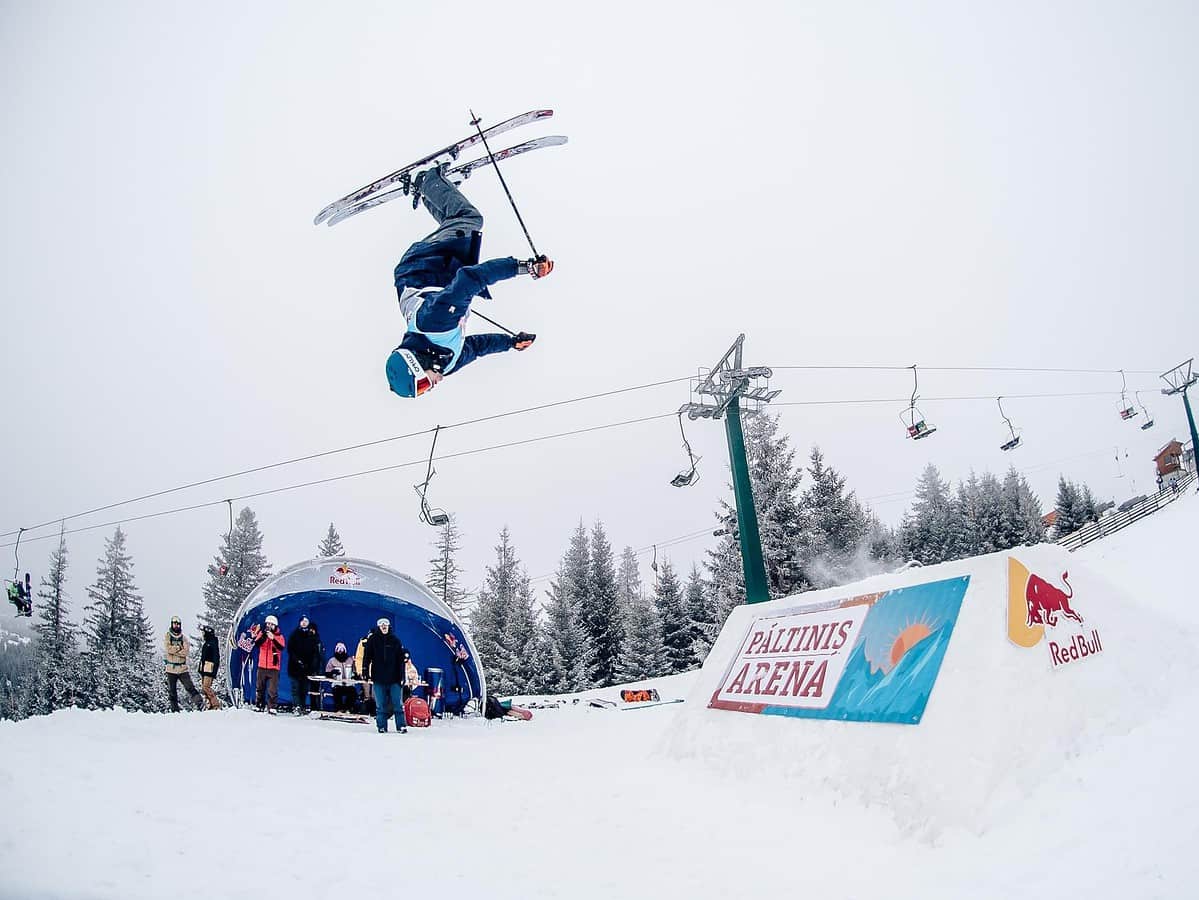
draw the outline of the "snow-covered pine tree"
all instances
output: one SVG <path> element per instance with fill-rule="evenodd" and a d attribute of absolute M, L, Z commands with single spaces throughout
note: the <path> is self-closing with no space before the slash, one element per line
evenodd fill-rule
<path fill-rule="evenodd" d="M 1059 482 L 1055 508 L 1056 515 L 1054 525 L 1057 537 L 1061 538 L 1074 532 L 1084 523 L 1079 519 L 1080 507 L 1080 500 L 1077 489 L 1074 484 L 1067 480 L 1064 476 L 1059 476 Z"/>
<path fill-rule="evenodd" d="M 654 604 L 639 592 L 632 596 L 626 616 L 626 629 L 617 671 L 620 682 L 630 682 L 670 673 L 669 660 L 663 640 L 661 621 Z"/>
<path fill-rule="evenodd" d="M 789 438 L 779 434 L 779 418 L 763 413 L 742 411 L 742 422 L 754 501 L 758 521 L 769 594 L 774 599 L 809 587 L 802 563 L 805 525 L 797 496 L 802 473 L 796 468 Z M 718 512 L 720 539 L 715 550 L 709 551 L 705 567 L 710 571 L 717 620 L 723 622 L 731 608 L 745 601 L 745 594 L 736 509 L 722 499 Z"/>
<path fill-rule="evenodd" d="M 591 534 L 587 584 L 589 589 L 582 607 L 582 620 L 588 632 L 594 652 L 589 676 L 592 686 L 605 687 L 615 684 L 623 629 L 618 609 L 616 575 L 612 550 L 601 522 L 596 521 Z"/>
<path fill-rule="evenodd" d="M 698 565 L 693 564 L 684 591 L 684 607 L 689 623 L 692 642 L 692 654 L 696 664 L 702 664 L 711 648 L 718 625 L 715 620 L 715 616 L 708 589 L 701 575 Z"/>
<path fill-rule="evenodd" d="M 634 600 L 642 596 L 642 588 L 639 564 L 636 554 L 631 546 L 626 546 L 621 553 L 616 575 L 617 595 L 617 601 L 620 621 L 624 622 L 631 611 Z"/>
<path fill-rule="evenodd" d="M 908 557 L 927 565 L 938 563 L 950 558 L 953 541 L 953 507 L 948 488 L 935 466 L 930 463 L 923 471 L 916 488 L 916 499 L 904 522 L 901 535 L 903 550 Z"/>
<path fill-rule="evenodd" d="M 888 570 L 903 561 L 899 537 L 894 529 L 882 523 L 874 512 L 867 507 L 867 533 L 863 542 L 869 558 L 877 563 L 881 570 Z"/>
<path fill-rule="evenodd" d="M 340 536 L 333 524 L 332 521 L 329 525 L 327 533 L 318 545 L 317 556 L 323 558 L 341 557 L 346 555 Z"/>
<path fill-rule="evenodd" d="M 437 538 L 434 544 L 435 556 L 429 560 L 430 566 L 426 584 L 434 594 L 449 606 L 451 610 L 460 615 L 465 613 L 468 593 L 462 584 L 463 570 L 457 556 L 460 546 L 460 535 L 455 514 L 450 513 L 448 522 L 439 529 Z"/>
<path fill-rule="evenodd" d="M 800 503 L 804 524 L 804 570 L 811 584 L 817 587 L 831 586 L 852 578 L 853 563 L 868 527 L 866 514 L 852 491 L 846 492 L 845 479 L 832 467 L 826 465 L 819 447 L 813 446 L 808 467 L 809 485 L 802 495 Z"/>
<path fill-rule="evenodd" d="M 532 663 L 526 658 L 535 645 L 536 634 L 532 594 L 527 574 L 521 568 L 508 527 L 504 526 L 500 533 L 500 543 L 495 547 L 496 563 L 486 569 L 485 581 L 471 614 L 471 623 L 476 647 L 485 666 L 490 689 L 499 694 L 520 692 L 526 690 L 531 677 L 526 670 Z M 515 616 L 519 621 L 509 621 Z"/>
<path fill-rule="evenodd" d="M 746 593 L 744 581 L 744 573 L 734 513 L 732 522 L 722 522 L 719 541 L 715 550 L 708 550 L 704 565 L 710 576 L 711 593 L 710 597 L 715 624 L 708 636 L 710 642 L 714 642 L 721 627 L 735 607 L 745 602 Z"/>
<path fill-rule="evenodd" d="M 542 684 L 545 693 L 566 693 L 584 690 L 591 686 L 589 674 L 594 651 L 590 643 L 590 636 L 581 619 L 579 605 L 574 598 L 574 579 L 570 571 L 570 561 L 564 557 L 547 593 L 548 601 L 543 609 L 545 613 Z"/>
<path fill-rule="evenodd" d="M 208 578 L 203 588 L 205 610 L 201 616 L 202 622 L 213 627 L 219 639 L 223 642 L 238 608 L 248 595 L 271 574 L 271 567 L 262 550 L 263 538 L 254 513 L 248 506 L 241 510 L 231 531 L 223 536 L 218 554 L 207 568 Z"/>
<path fill-rule="evenodd" d="M 36 626 L 35 659 L 22 700 L 25 715 L 47 714 L 57 709 L 76 705 L 80 698 L 81 663 L 76 626 L 69 621 L 69 602 L 65 591 L 68 556 L 65 540 L 60 536 L 59 544 L 51 553 L 49 571 L 43 578 L 38 593 L 40 623 Z"/>
<path fill-rule="evenodd" d="M 1079 491 L 1079 504 L 1078 511 L 1081 524 L 1087 524 L 1096 521 L 1098 516 L 1097 509 L 1097 503 L 1093 493 L 1088 485 L 1084 483 Z"/>
<path fill-rule="evenodd" d="M 1004 495 L 1009 517 L 1015 522 L 1015 532 L 1017 536 L 1017 545 L 1034 545 L 1045 541 L 1045 529 L 1040 501 L 1024 477 L 1013 467 L 1009 468 L 1004 480 Z"/>
<path fill-rule="evenodd" d="M 542 663 L 540 657 L 542 652 L 533 591 L 528 574 L 522 568 L 516 576 L 500 644 L 502 653 L 498 666 L 506 693 L 531 693 L 539 691 L 539 667 Z"/>
<path fill-rule="evenodd" d="M 978 518 L 976 525 L 979 538 L 979 544 L 976 552 L 982 554 L 995 552 L 1010 547 L 1014 538 L 1008 523 L 1004 516 L 1004 501 L 1001 484 L 992 473 L 986 471 L 979 480 L 977 512 Z"/>
<path fill-rule="evenodd" d="M 972 471 L 967 482 L 959 482 L 956 495 L 952 501 L 955 507 L 952 519 L 954 525 L 949 542 L 949 558 L 954 559 L 966 558 L 981 553 L 982 537 L 980 531 L 981 513 L 981 490 L 978 476 Z"/>
<path fill-rule="evenodd" d="M 548 601 L 544 610 L 546 618 L 545 626 L 549 650 L 550 669 L 545 679 L 557 692 L 574 692 L 593 686 L 590 680 L 595 651 L 590 632 L 583 617 L 590 590 L 590 548 L 586 529 L 581 521 L 572 533 L 568 548 L 560 561 L 557 573 L 548 593 Z"/>
<path fill-rule="evenodd" d="M 105 555 L 98 561 L 96 581 L 86 589 L 91 602 L 86 608 L 84 627 L 87 648 L 85 666 L 91 691 L 86 701 L 91 708 L 108 708 L 119 705 L 127 709 L 146 711 L 162 710 L 164 674 L 153 628 L 146 615 L 133 578 L 133 559 L 127 551 L 125 534 L 118 526 L 112 538 L 105 541 Z"/>
<path fill-rule="evenodd" d="M 666 671 L 671 674 L 688 671 L 696 666 L 696 661 L 690 624 L 684 605 L 684 598 L 672 564 L 667 558 L 660 563 L 659 576 L 655 585 L 655 606 L 662 625 L 662 636 L 666 654 Z"/>

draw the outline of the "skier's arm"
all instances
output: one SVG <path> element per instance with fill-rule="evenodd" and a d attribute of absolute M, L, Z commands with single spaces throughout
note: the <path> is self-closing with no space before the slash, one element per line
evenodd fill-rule
<path fill-rule="evenodd" d="M 508 335 L 502 334 L 488 333 L 467 336 L 464 340 L 463 347 L 457 363 L 452 372 L 457 372 L 476 358 L 506 351 L 514 348 L 513 339 Z"/>
<path fill-rule="evenodd" d="M 421 308 L 418 314 L 417 325 L 425 328 L 424 317 L 435 312 L 446 310 L 451 306 L 455 307 L 458 315 L 463 315 L 471 300 L 485 288 L 500 281 L 512 278 L 519 274 L 519 264 L 514 257 L 492 259 L 474 266 L 464 266 L 457 271 L 449 285 L 437 294 Z"/>

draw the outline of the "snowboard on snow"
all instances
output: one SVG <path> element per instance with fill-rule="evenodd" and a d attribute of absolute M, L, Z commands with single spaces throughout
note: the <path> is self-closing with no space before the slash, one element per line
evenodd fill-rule
<path fill-rule="evenodd" d="M 638 703 L 661 700 L 657 689 L 650 689 L 622 689 L 620 693 L 623 701 L 627 703 Z"/>
<path fill-rule="evenodd" d="M 489 138 L 528 124 L 546 119 L 553 115 L 553 110 L 533 110 L 513 117 L 446 146 L 352 192 L 324 207 L 314 218 L 315 226 L 327 221 L 330 225 L 334 224 L 331 220 L 339 213 L 355 206 L 367 198 L 398 185 L 410 190 L 413 174 L 420 169 L 444 162 L 456 162 L 463 150 L 483 142 L 484 138 Z"/>

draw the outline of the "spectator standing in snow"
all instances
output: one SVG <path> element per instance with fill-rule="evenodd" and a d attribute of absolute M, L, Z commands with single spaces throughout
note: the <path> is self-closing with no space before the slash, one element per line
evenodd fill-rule
<path fill-rule="evenodd" d="M 183 633 L 180 618 L 176 616 L 171 619 L 170 626 L 164 638 L 164 661 L 168 687 L 170 707 L 173 712 L 181 711 L 178 700 L 178 686 L 181 682 L 197 709 L 203 709 L 203 701 L 192 680 L 188 670 L 189 642 Z"/>
<path fill-rule="evenodd" d="M 387 733 L 388 703 L 393 707 L 397 731 L 405 734 L 407 730 L 403 705 L 403 684 L 405 676 L 405 663 L 407 652 L 396 635 L 391 632 L 389 620 L 381 617 L 367 640 L 364 655 L 364 665 L 367 675 L 372 681 L 376 710 L 375 714 L 378 732 Z"/>
<path fill-rule="evenodd" d="M 318 626 L 315 621 L 310 621 L 310 627 L 314 636 L 315 646 L 309 670 L 311 677 L 318 676 L 322 673 L 326 658 L 326 650 L 320 637 Z M 310 696 L 315 693 L 318 699 L 318 707 L 322 697 L 315 682 L 310 682 Z"/>
<path fill-rule="evenodd" d="M 220 665 L 220 654 L 218 641 L 213 626 L 205 624 L 202 628 L 203 640 L 200 659 L 201 690 L 208 702 L 208 709 L 213 710 L 220 709 L 221 705 L 218 697 L 212 686 Z"/>
<path fill-rule="evenodd" d="M 260 712 L 265 706 L 269 714 L 276 715 L 276 709 L 282 654 L 286 641 L 278 630 L 278 619 L 273 615 L 268 615 L 261 626 L 252 627 L 251 634 L 258 652 L 255 694 L 256 706 Z"/>
<path fill-rule="evenodd" d="M 326 675 L 339 680 L 333 685 L 332 692 L 335 712 L 353 712 L 357 704 L 357 686 L 352 682 L 354 661 L 349 655 L 345 644 L 340 642 L 335 645 L 334 655 L 329 659 L 325 668 Z"/>
<path fill-rule="evenodd" d="M 318 672 L 319 668 L 313 669 L 313 658 L 319 651 L 319 641 L 308 616 L 304 614 L 287 641 L 288 655 L 288 674 L 290 679 L 294 711 L 296 716 L 307 714 L 308 686 L 308 677 Z"/>

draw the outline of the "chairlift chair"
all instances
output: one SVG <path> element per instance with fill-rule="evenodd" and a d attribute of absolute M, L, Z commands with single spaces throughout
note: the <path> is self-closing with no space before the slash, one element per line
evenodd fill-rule
<path fill-rule="evenodd" d="M 916 365 L 909 367 L 913 370 L 914 386 L 909 407 L 900 414 L 901 419 L 904 423 L 909 438 L 916 440 L 925 438 L 936 432 L 936 426 L 927 423 L 924 416 L 916 404 L 918 397 L 918 378 Z"/>
<path fill-rule="evenodd" d="M 1007 417 L 1003 410 L 1001 397 L 997 397 L 997 401 L 1001 415 L 1007 424 L 1011 438 L 1001 444 L 1000 450 L 1005 451 L 1009 451 L 1015 449 L 1021 445 L 1021 434 L 1013 425 L 1009 417 Z"/>
<path fill-rule="evenodd" d="M 678 413 L 678 421 L 684 447 L 689 458 L 689 469 L 676 475 L 670 482 L 672 486 L 680 488 L 689 486 L 699 481 L 698 464 L 700 458 L 694 455 L 685 434 L 682 423 L 682 416 L 686 406 Z"/>
<path fill-rule="evenodd" d="M 1134 406 L 1127 401 L 1126 392 L 1126 378 L 1122 369 L 1120 371 L 1122 383 L 1121 397 L 1119 411 L 1121 419 L 1126 421 L 1131 419 L 1138 415 L 1138 413 Z"/>
<path fill-rule="evenodd" d="M 1145 416 L 1145 421 L 1140 425 L 1140 429 L 1144 431 L 1153 427 L 1154 421 L 1151 414 L 1140 398 L 1140 392 L 1135 392 L 1136 400 Z"/>
<path fill-rule="evenodd" d="M 437 473 L 432 465 L 437 439 L 441 426 L 437 425 L 435 429 L 427 467 L 426 478 L 422 483 L 413 486 L 420 500 L 420 506 L 419 519 L 425 524 L 435 527 L 441 527 L 447 525 L 450 520 L 449 515 L 442 509 L 430 506 L 427 500 L 427 490 L 432 478 Z"/>

